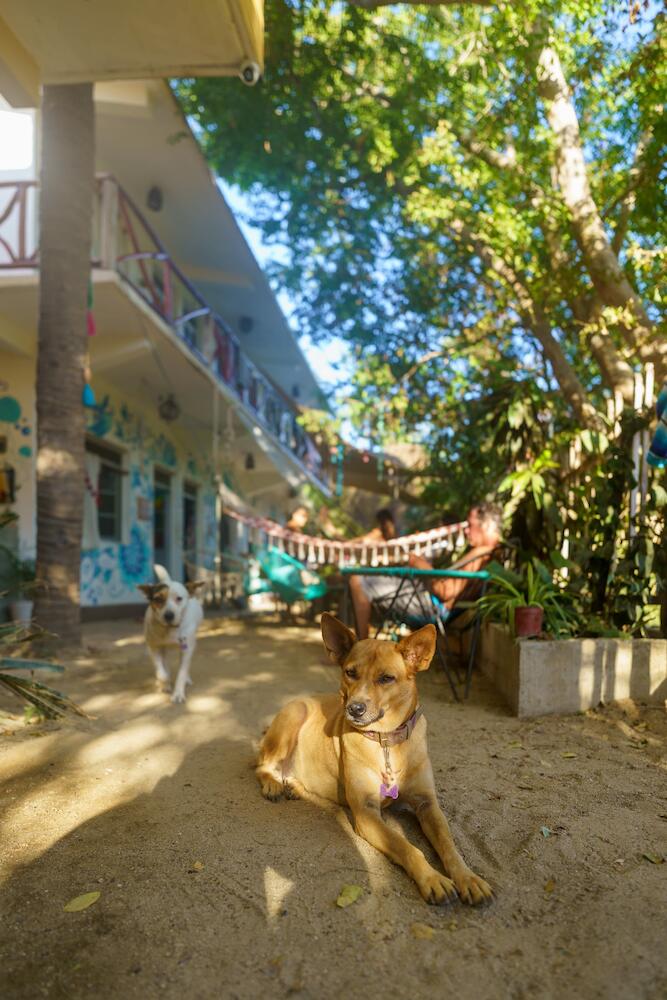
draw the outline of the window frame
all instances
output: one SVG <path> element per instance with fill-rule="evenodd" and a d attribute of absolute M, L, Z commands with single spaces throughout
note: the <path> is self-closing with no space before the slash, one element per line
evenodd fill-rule
<path fill-rule="evenodd" d="M 121 449 L 106 443 L 102 444 L 95 440 L 86 439 L 85 446 L 86 450 L 97 456 L 99 463 L 98 481 L 96 485 L 97 531 L 100 544 L 105 543 L 121 544 L 124 539 L 124 530 L 126 518 L 124 478 L 127 474 L 124 465 L 124 454 Z M 114 491 L 101 489 L 102 476 L 105 471 L 113 475 Z M 100 501 L 101 496 L 110 496 L 114 498 L 113 508 L 111 512 L 101 510 Z M 109 518 L 113 519 L 111 530 L 106 526 Z"/>

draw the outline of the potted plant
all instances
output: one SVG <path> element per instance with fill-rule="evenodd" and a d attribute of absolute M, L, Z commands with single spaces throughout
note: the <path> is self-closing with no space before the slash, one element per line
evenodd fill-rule
<path fill-rule="evenodd" d="M 25 624 L 30 624 L 34 603 L 29 595 L 35 584 L 35 567 L 33 561 L 20 559 L 7 547 L 0 544 L 0 596 L 8 599 L 9 610 L 11 618 L 15 621 Z"/>
<path fill-rule="evenodd" d="M 34 561 L 15 558 L 13 562 L 13 575 L 9 589 L 9 606 L 12 619 L 25 625 L 31 624 L 34 602 L 30 595 L 35 586 L 36 575 Z"/>
<path fill-rule="evenodd" d="M 512 635 L 516 637 L 538 636 L 543 630 L 557 637 L 572 635 L 577 622 L 577 616 L 570 596 L 553 582 L 549 570 L 542 564 L 536 561 L 527 563 L 517 573 L 496 565 L 490 567 L 491 579 L 489 589 L 477 603 L 483 618 L 490 617 L 507 625 Z"/>

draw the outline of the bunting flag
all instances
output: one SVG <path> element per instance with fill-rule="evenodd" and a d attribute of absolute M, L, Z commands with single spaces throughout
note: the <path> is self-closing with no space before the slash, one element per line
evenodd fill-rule
<path fill-rule="evenodd" d="M 407 562 L 410 554 L 424 555 L 428 558 L 441 553 L 451 553 L 464 543 L 465 537 L 463 532 L 467 522 L 462 522 L 412 534 L 381 542 L 335 540 L 307 535 L 290 530 L 270 519 L 243 513 L 229 506 L 223 506 L 223 513 L 246 525 L 250 530 L 251 541 L 258 546 L 271 545 L 304 562 L 321 565 L 327 563 L 341 566 L 348 565 L 371 566 L 394 565 Z"/>

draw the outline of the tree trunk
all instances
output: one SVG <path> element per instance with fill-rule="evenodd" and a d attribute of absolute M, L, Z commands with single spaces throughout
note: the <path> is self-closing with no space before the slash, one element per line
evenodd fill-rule
<path fill-rule="evenodd" d="M 546 115 L 555 140 L 555 162 L 558 187 L 572 219 L 575 233 L 585 259 L 588 272 L 601 302 L 606 306 L 627 308 L 633 319 L 626 331 L 627 344 L 644 363 L 652 361 L 661 377 L 667 370 L 667 345 L 656 338 L 642 301 L 625 274 L 605 229 L 604 224 L 591 192 L 577 114 L 558 54 L 547 40 L 541 46 L 537 60 L 538 90 L 545 104 Z M 546 34 L 544 20 L 540 17 L 537 29 L 542 35 Z"/>
<path fill-rule="evenodd" d="M 485 265 L 510 289 L 515 298 L 516 308 L 526 328 L 537 340 L 552 368 L 553 374 L 574 415 L 583 427 L 600 430 L 602 426 L 600 415 L 589 399 L 586 391 L 568 361 L 560 345 L 554 336 L 546 313 L 534 299 L 520 277 L 509 264 L 476 234 L 472 233 L 461 220 L 453 220 L 448 224 L 451 231 L 471 245 Z"/>
<path fill-rule="evenodd" d="M 69 642 L 80 641 L 80 593 L 79 589 L 84 490 L 84 443 L 85 421 L 82 403 L 83 373 L 86 350 L 86 307 L 90 265 L 94 170 L 94 114 L 92 84 L 44 86 L 42 108 L 41 198 L 40 213 L 40 284 L 36 396 L 37 406 L 37 572 L 40 583 L 35 612 L 37 623 Z"/>

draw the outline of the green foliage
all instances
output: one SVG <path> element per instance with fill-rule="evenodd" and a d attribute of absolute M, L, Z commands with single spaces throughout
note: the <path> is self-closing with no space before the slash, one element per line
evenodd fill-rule
<path fill-rule="evenodd" d="M 362 434 L 374 442 L 415 439 L 426 445 L 431 461 L 420 477 L 424 505 L 459 517 L 472 500 L 499 495 L 507 507 L 509 535 L 517 538 L 526 557 L 548 562 L 567 540 L 571 565 L 554 569 L 575 595 L 583 617 L 642 635 L 648 595 L 666 580 L 662 486 L 654 482 L 652 505 L 638 535 L 628 542 L 627 500 L 633 483 L 630 417 L 617 440 L 604 419 L 611 378 L 591 344 L 597 336 L 633 369 L 642 363 L 628 334 L 632 316 L 625 306 L 596 308 L 596 286 L 560 193 L 554 185 L 555 148 L 535 70 L 537 46 L 548 24 L 574 100 L 592 195 L 610 238 L 617 236 L 623 273 L 645 305 L 659 339 L 664 333 L 664 247 L 667 242 L 667 203 L 659 195 L 667 145 L 664 96 L 667 91 L 666 19 L 658 4 L 642 7 L 630 25 L 626 9 L 613 0 L 525 0 L 497 5 L 389 6 L 367 11 L 336 0 L 268 0 L 266 73 L 256 89 L 213 78 L 182 80 L 174 87 L 185 111 L 195 121 L 205 153 L 219 174 L 248 193 L 265 240 L 282 248 L 272 276 L 291 295 L 300 329 L 321 343 L 334 334 L 347 340 L 358 361 L 356 376 L 339 401 Z M 550 353 L 537 335 L 538 314 L 598 418 L 581 427 L 572 393 L 563 390 Z M 583 456 L 581 473 L 567 473 L 567 454 L 575 446 Z M 516 281 L 500 276 L 489 255 L 513 270 Z"/>
<path fill-rule="evenodd" d="M 553 582 L 551 573 L 545 565 L 536 560 L 526 563 L 518 573 L 504 568 L 495 563 L 490 565 L 491 581 L 487 592 L 477 603 L 484 618 L 491 618 L 508 626 L 512 635 L 515 635 L 515 611 L 522 607 L 541 607 L 544 612 L 544 630 L 555 638 L 561 638 L 573 635 L 580 622 L 570 594 Z"/>
<path fill-rule="evenodd" d="M 26 721 L 38 721 L 44 718 L 56 718 L 70 711 L 83 716 L 87 715 L 81 708 L 61 693 L 32 679 L 14 676 L 8 670 L 25 670 L 43 669 L 61 672 L 63 668 L 47 662 L 17 659 L 14 654 L 18 648 L 44 635 L 43 631 L 34 626 L 28 627 L 19 622 L 0 623 L 0 673 L 0 686 L 5 688 L 27 703 L 26 712 Z M 13 556 L 5 546 L 0 547 L 10 554 L 16 567 L 16 579 L 23 583 L 25 577 L 30 575 L 30 564 L 21 562 Z M 16 520 L 15 515 L 0 514 L 0 531 Z"/>
<path fill-rule="evenodd" d="M 35 581 L 35 565 L 33 560 L 21 560 L 10 547 L 0 542 L 0 595 L 18 596 L 34 587 Z M 0 512 L 0 531 L 17 521 L 17 515 L 10 511 Z"/>

